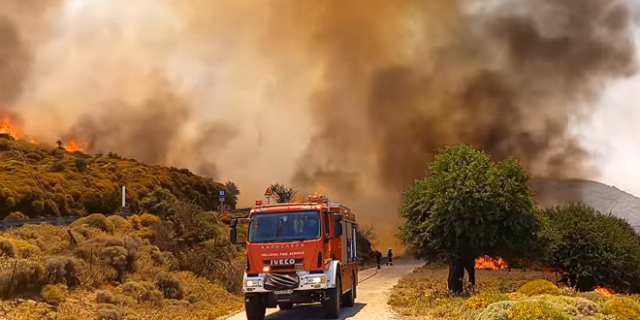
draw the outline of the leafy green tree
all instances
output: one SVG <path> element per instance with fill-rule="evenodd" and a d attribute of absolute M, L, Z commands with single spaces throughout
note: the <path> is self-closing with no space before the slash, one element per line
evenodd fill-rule
<path fill-rule="evenodd" d="M 464 266 L 471 264 L 471 272 L 476 257 L 484 255 L 504 257 L 506 260 L 535 254 L 528 249 L 535 246 L 540 232 L 540 224 L 533 212 L 533 203 L 527 183 L 529 176 L 513 158 L 494 163 L 485 152 L 478 151 L 467 145 L 456 145 L 443 148 L 430 164 L 426 178 L 419 180 L 403 194 L 401 215 L 406 221 L 402 227 L 399 236 L 414 254 L 431 261 L 448 261 L 450 268 L 448 288 L 452 291 L 458 293 L 462 291 L 462 279 L 464 275 Z"/>
<path fill-rule="evenodd" d="M 547 265 L 567 273 L 567 281 L 582 291 L 592 291 L 597 285 L 611 288 L 618 292 L 627 291 L 640 292 L 640 236 L 627 221 L 617 217 L 603 214 L 588 206 L 573 203 L 566 206 L 550 208 L 542 211 L 541 215 L 550 222 L 553 227 L 546 232 L 554 235 L 552 239 L 553 247 L 552 253 L 545 261 Z"/>
<path fill-rule="evenodd" d="M 140 202 L 140 207 L 145 211 L 162 217 L 172 214 L 172 209 L 176 207 L 177 198 L 169 190 L 162 188 L 156 188 L 146 197 Z"/>
<path fill-rule="evenodd" d="M 229 201 L 234 204 L 233 208 L 231 209 L 235 209 L 235 205 L 238 202 L 238 198 L 241 193 L 238 187 L 235 183 L 231 181 L 227 181 L 225 184 L 225 187 L 227 191 L 229 197 L 230 197 L 232 201 Z"/>
<path fill-rule="evenodd" d="M 281 184 L 277 183 L 269 186 L 275 197 L 275 201 L 278 203 L 287 203 L 292 201 L 297 193 L 297 192 L 298 191 L 293 188 L 289 188 Z"/>

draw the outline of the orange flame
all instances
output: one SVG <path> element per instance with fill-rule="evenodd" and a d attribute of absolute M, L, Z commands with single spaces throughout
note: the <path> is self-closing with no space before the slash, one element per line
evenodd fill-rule
<path fill-rule="evenodd" d="M 28 141 L 32 144 L 37 144 L 38 142 L 35 138 L 22 135 L 15 124 L 9 116 L 0 115 L 0 134 L 9 134 L 12 138 L 17 139 L 22 139 Z M 76 151 L 82 151 L 86 149 L 88 144 L 87 142 L 78 142 L 72 139 L 69 143 L 64 146 L 66 150 L 71 152 Z"/>
<path fill-rule="evenodd" d="M 16 135 L 15 126 L 11 120 L 8 116 L 0 116 L 0 134 L 9 134 L 16 138 Z"/>
<path fill-rule="evenodd" d="M 81 151 L 85 150 L 88 144 L 87 142 L 78 142 L 74 140 L 72 140 L 64 146 L 65 150 L 72 152 L 77 151 Z"/>
<path fill-rule="evenodd" d="M 612 296 L 616 293 L 615 292 L 607 288 L 603 287 L 598 287 L 593 291 L 608 297 L 611 296 Z"/>
<path fill-rule="evenodd" d="M 475 262 L 475 268 L 480 269 L 503 270 L 508 268 L 508 265 L 506 261 L 505 261 L 500 257 L 499 256 L 496 260 L 490 257 L 485 255 L 484 257 L 478 257 Z"/>

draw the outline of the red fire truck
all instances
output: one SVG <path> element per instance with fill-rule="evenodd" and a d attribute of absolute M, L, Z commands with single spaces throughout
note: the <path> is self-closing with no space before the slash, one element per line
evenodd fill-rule
<path fill-rule="evenodd" d="M 282 310 L 293 308 L 295 304 L 321 303 L 327 318 L 334 319 L 339 318 L 341 306 L 352 307 L 357 296 L 358 270 L 356 240 L 357 227 L 356 218 L 350 209 L 340 204 L 331 202 L 324 196 L 309 196 L 307 203 L 286 203 L 263 205 L 261 200 L 256 201 L 255 207 L 250 210 L 248 217 L 249 222 L 245 253 L 247 258 L 246 269 L 243 279 L 243 290 L 245 294 L 245 312 L 248 320 L 264 320 L 267 308 L 273 308 L 277 306 Z M 238 220 L 234 218 L 231 222 L 230 237 L 232 242 L 236 242 Z"/>

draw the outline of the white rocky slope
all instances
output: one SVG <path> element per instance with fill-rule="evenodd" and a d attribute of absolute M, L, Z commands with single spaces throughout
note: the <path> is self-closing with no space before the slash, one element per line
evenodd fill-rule
<path fill-rule="evenodd" d="M 530 185 L 534 192 L 536 201 L 542 206 L 551 206 L 567 204 L 570 202 L 581 202 L 590 206 L 603 213 L 609 213 L 625 219 L 640 233 L 640 198 L 634 196 L 617 188 L 599 182 L 586 180 L 564 180 L 542 179 L 532 179 Z"/>

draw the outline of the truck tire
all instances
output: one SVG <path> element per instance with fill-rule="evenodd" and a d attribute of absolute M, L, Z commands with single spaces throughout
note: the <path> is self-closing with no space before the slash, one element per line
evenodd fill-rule
<path fill-rule="evenodd" d="M 293 308 L 293 303 L 282 303 L 278 305 L 280 310 L 289 310 Z"/>
<path fill-rule="evenodd" d="M 348 292 L 344 294 L 342 298 L 344 307 L 350 307 L 354 306 L 355 302 L 356 294 L 356 289 L 355 276 L 352 275 L 351 278 L 352 287 Z"/>
<path fill-rule="evenodd" d="M 264 320 L 266 313 L 266 306 L 264 302 L 260 296 L 245 296 L 245 311 L 247 320 Z"/>
<path fill-rule="evenodd" d="M 323 310 L 324 308 L 325 318 L 330 319 L 338 319 L 340 315 L 340 308 L 341 304 L 342 290 L 341 280 L 338 276 L 337 282 L 335 288 L 326 289 L 325 299 L 322 302 Z"/>

